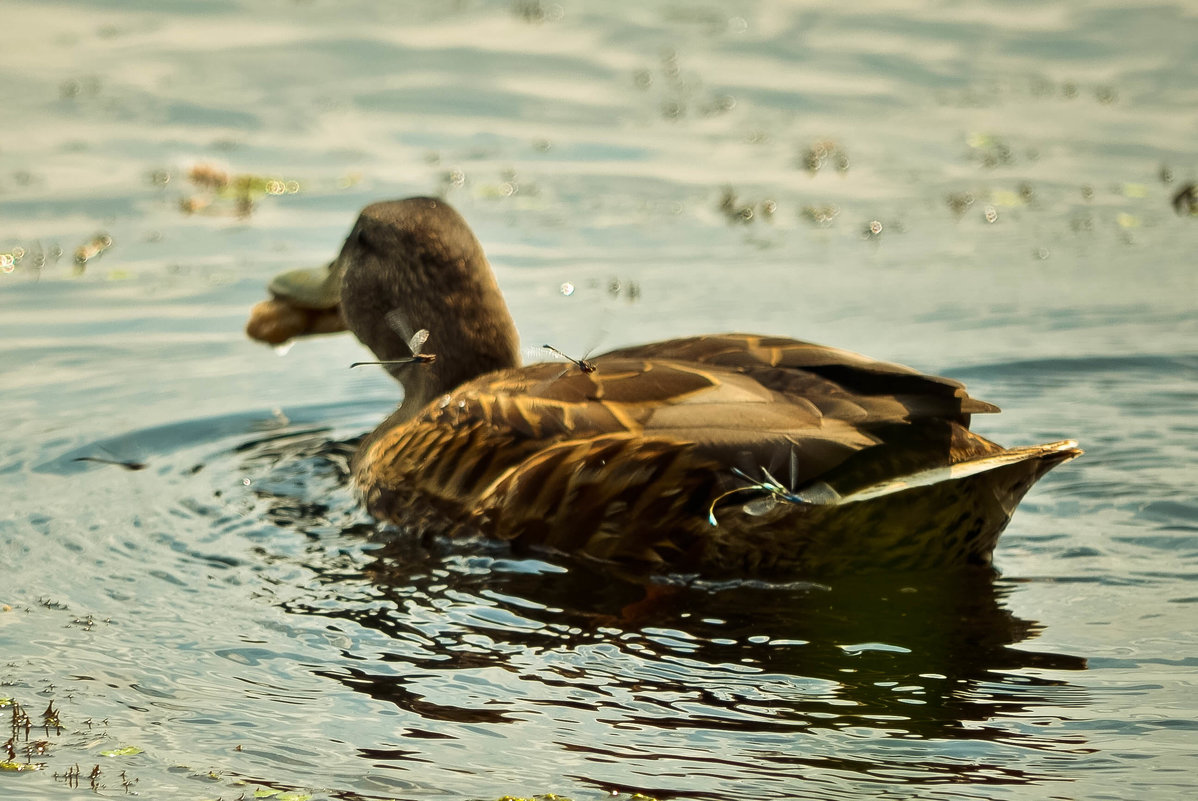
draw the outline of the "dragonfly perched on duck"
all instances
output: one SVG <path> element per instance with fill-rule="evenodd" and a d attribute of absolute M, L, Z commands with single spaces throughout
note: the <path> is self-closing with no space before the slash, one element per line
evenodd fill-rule
<path fill-rule="evenodd" d="M 351 368 L 368 365 L 388 366 L 414 364 L 430 364 L 436 361 L 436 355 L 422 353 L 423 347 L 430 337 L 429 329 L 420 329 L 414 332 L 410 332 L 407 325 L 401 316 L 392 311 L 387 317 L 389 324 L 405 338 L 411 355 L 383 361 L 358 361 L 350 364 Z"/>

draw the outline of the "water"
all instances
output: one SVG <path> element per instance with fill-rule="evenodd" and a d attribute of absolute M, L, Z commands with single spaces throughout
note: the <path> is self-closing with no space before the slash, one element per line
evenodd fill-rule
<path fill-rule="evenodd" d="M 1195 792 L 1198 562 L 1195 220 L 1175 215 L 1170 197 L 1197 173 L 1198 61 L 1193 10 L 1183 3 L 820 4 L 209 2 L 143 3 L 7 3 L 0 66 L 0 253 L 24 253 L 0 279 L 0 378 L 6 427 L 0 447 L 0 693 L 25 707 L 35 726 L 15 746 L 45 739 L 44 771 L 0 774 L 3 798 L 59 799 L 92 785 L 103 795 L 200 800 L 275 788 L 323 798 L 484 799 L 545 792 L 596 799 L 611 791 L 691 798 L 1186 798 Z M 443 193 L 471 222 L 488 251 L 530 351 L 549 341 L 571 355 L 701 331 L 750 330 L 823 341 L 959 378 L 1005 413 L 975 422 L 979 432 L 1010 445 L 1077 437 L 1088 455 L 1050 474 L 1024 503 L 996 553 L 1001 576 L 908 575 L 820 585 L 692 584 L 659 605 L 640 605 L 641 589 L 569 558 L 512 554 L 483 544 L 414 543 L 366 519 L 345 487 L 346 444 L 392 409 L 398 394 L 381 370 L 346 368 L 368 355 L 347 337 L 306 341 L 282 357 L 243 338 L 245 314 L 275 271 L 327 261 L 366 202 L 418 193 Z M 280 179 L 282 195 L 256 195 L 251 213 L 187 180 L 195 165 Z M 107 236 L 112 244 L 76 271 L 74 250 Z M 143 470 L 73 460 L 78 455 L 145 463 Z M 63 728 L 41 725 L 52 700 Z M 127 744 L 142 754 L 102 756 Z"/>

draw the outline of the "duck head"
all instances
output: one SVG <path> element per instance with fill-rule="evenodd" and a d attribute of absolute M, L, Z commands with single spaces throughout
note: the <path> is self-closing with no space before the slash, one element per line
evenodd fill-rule
<path fill-rule="evenodd" d="M 252 338 L 274 343 L 312 334 L 349 329 L 383 361 L 410 361 L 385 367 L 405 388 L 402 411 L 409 416 L 440 395 L 477 376 L 519 365 L 519 341 L 515 326 L 481 246 L 461 216 L 440 199 L 419 197 L 372 204 L 362 211 L 336 259 L 324 268 L 286 272 L 270 282 L 272 300 L 256 305 L 246 330 Z M 424 350 L 436 357 L 431 363 L 411 362 L 413 334 L 423 329 L 430 333 Z"/>

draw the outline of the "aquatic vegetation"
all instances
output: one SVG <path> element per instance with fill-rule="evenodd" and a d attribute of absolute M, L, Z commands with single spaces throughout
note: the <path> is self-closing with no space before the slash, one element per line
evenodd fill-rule
<path fill-rule="evenodd" d="M 0 707 L 7 707 L 11 709 L 10 724 L 10 736 L 3 744 L 3 756 L 0 760 L 0 772 L 15 772 L 39 770 L 45 767 L 44 763 L 34 761 L 32 757 L 45 755 L 49 747 L 48 740 L 31 740 L 31 734 L 36 727 L 29 715 L 21 704 L 11 697 L 0 698 Z M 43 714 L 44 728 L 48 736 L 52 728 L 56 734 L 61 733 L 61 727 L 52 701 Z M 18 761 L 18 756 L 23 756 L 25 761 Z"/>
<path fill-rule="evenodd" d="M 105 233 L 99 233 L 90 240 L 76 248 L 74 258 L 77 273 L 82 273 L 88 263 L 101 255 L 114 245 L 112 237 Z"/>
<path fill-rule="evenodd" d="M 301 187 L 299 180 L 248 173 L 231 173 L 213 164 L 199 163 L 190 168 L 187 173 L 187 178 L 200 192 L 180 198 L 179 207 L 185 214 L 209 213 L 218 214 L 233 214 L 239 217 L 247 217 L 252 213 L 255 203 L 265 197 L 300 193 Z M 169 184 L 169 173 L 155 171 L 153 181 L 161 185 Z"/>
<path fill-rule="evenodd" d="M 136 755 L 143 753 L 143 749 L 132 745 L 124 745 L 116 748 L 107 750 L 100 752 L 102 756 L 115 757 Z"/>
<path fill-rule="evenodd" d="M 1192 182 L 1183 186 L 1174 196 L 1172 200 L 1172 204 L 1176 212 L 1180 215 L 1185 215 L 1198 216 L 1198 185 Z"/>
<path fill-rule="evenodd" d="M 82 456 L 73 458 L 73 461 L 80 462 L 89 462 L 114 466 L 118 466 L 130 471 L 137 471 L 145 469 L 148 465 L 143 462 L 139 462 L 135 460 L 120 460 L 102 457 L 95 457 Z"/>
<path fill-rule="evenodd" d="M 573 801 L 569 798 L 551 793 L 547 793 L 529 797 L 505 795 L 495 801 Z M 629 801 L 657 801 L 652 797 L 637 793 L 633 793 L 626 796 L 622 794 L 612 796 L 615 801 L 625 798 Z"/>
<path fill-rule="evenodd" d="M 309 793 L 287 791 L 271 788 L 258 788 L 253 791 L 252 797 L 262 799 L 273 799 L 273 801 L 307 801 L 312 797 Z"/>
<path fill-rule="evenodd" d="M 800 209 L 799 218 L 820 227 L 829 227 L 840 214 L 840 207 L 832 202 L 818 205 L 805 205 Z"/>
<path fill-rule="evenodd" d="M 759 219 L 771 219 L 777 210 L 778 205 L 776 201 L 768 198 L 757 201 L 742 201 L 731 187 L 726 187 L 723 192 L 719 204 L 719 209 L 729 224 L 747 224 Z"/>
<path fill-rule="evenodd" d="M 811 143 L 802 149 L 799 158 L 799 165 L 813 176 L 831 164 L 836 171 L 843 174 L 849 170 L 850 160 L 847 152 L 842 144 L 830 139 L 822 139 Z"/>
<path fill-rule="evenodd" d="M 983 132 L 973 132 L 967 138 L 967 144 L 970 150 L 970 157 L 986 168 L 992 168 L 1011 165 L 1015 160 L 1013 149 L 1009 143 L 1001 137 Z"/>

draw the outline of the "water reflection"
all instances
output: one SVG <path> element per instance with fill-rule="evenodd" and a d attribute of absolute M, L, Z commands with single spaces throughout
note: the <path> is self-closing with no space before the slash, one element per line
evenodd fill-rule
<path fill-rule="evenodd" d="M 297 555 L 311 577 L 300 593 L 278 601 L 289 612 L 328 619 L 330 628 L 353 634 L 351 644 L 315 672 L 396 709 L 400 743 L 357 742 L 362 757 L 406 771 L 415 763 L 452 760 L 474 741 L 498 736 L 560 751 L 578 781 L 609 789 L 696 796 L 695 786 L 645 776 L 702 776 L 738 781 L 848 774 L 860 780 L 917 783 L 1027 783 L 1059 778 L 1031 759 L 1011 759 L 1010 746 L 1060 755 L 1089 753 L 1083 737 L 1061 732 L 1059 711 L 1089 703 L 1083 690 L 1049 673 L 1086 669 L 1084 658 L 1028 648 L 1040 627 L 1011 613 L 1004 600 L 1018 585 L 984 570 L 841 579 L 829 584 L 675 580 L 650 586 L 593 563 L 546 553 L 515 553 L 495 543 L 428 541 L 362 521 L 345 497 L 345 460 L 352 447 L 311 431 L 257 440 L 237 449 L 244 469 L 263 473 L 254 485 L 272 524 L 322 544 Z"/>

